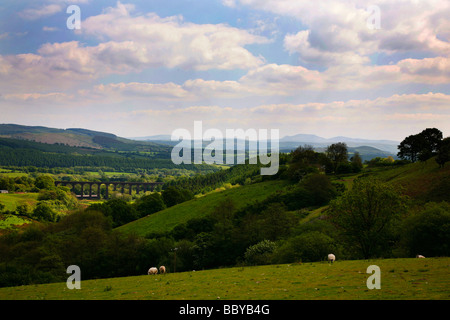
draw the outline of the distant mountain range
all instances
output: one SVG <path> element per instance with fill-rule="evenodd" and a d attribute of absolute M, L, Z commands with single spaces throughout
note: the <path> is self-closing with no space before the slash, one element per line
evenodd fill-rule
<path fill-rule="evenodd" d="M 59 144 L 77 147 L 84 147 L 98 149 L 110 149 L 125 151 L 151 151 L 151 150 L 165 153 L 170 151 L 170 146 L 176 145 L 178 141 L 171 141 L 171 135 L 158 135 L 142 137 L 128 138 L 122 138 L 110 133 L 90 130 L 79 128 L 59 129 L 40 126 L 27 126 L 15 124 L 0 124 L 0 137 L 27 140 L 50 144 Z M 372 140 L 356 138 L 342 137 L 341 136 L 327 139 L 316 135 L 306 134 L 298 134 L 296 135 L 283 137 L 279 142 L 280 152 L 289 152 L 295 149 L 299 146 L 310 145 L 318 152 L 323 152 L 327 146 L 333 143 L 340 142 L 345 142 L 348 147 L 349 153 L 359 152 L 364 160 L 369 160 L 375 157 L 386 157 L 391 156 L 396 158 L 398 142 L 389 140 Z M 205 142 L 204 145 L 209 143 Z"/>
<path fill-rule="evenodd" d="M 280 139 L 280 148 L 282 148 L 281 145 L 285 148 L 293 147 L 306 144 L 318 148 L 326 147 L 331 144 L 339 142 L 345 142 L 348 147 L 357 147 L 366 146 L 374 148 L 391 153 L 396 155 L 398 151 L 398 146 L 400 143 L 399 141 L 387 140 L 373 140 L 357 138 L 352 138 L 340 136 L 327 139 L 315 135 L 303 134 L 299 134 L 292 136 L 287 136 Z"/>
<path fill-rule="evenodd" d="M 363 160 L 367 159 L 371 159 L 375 157 L 386 157 L 391 156 L 395 159 L 397 158 L 398 146 L 400 142 L 391 140 L 373 140 L 357 138 L 352 138 L 340 136 L 327 139 L 316 135 L 308 134 L 298 134 L 291 136 L 286 136 L 280 139 L 280 151 L 285 152 L 289 152 L 295 149 L 299 146 L 308 145 L 312 146 L 317 152 L 323 152 L 328 145 L 339 142 L 343 142 L 347 144 L 350 153 L 358 152 L 363 156 Z M 177 141 L 171 141 L 171 135 L 154 135 L 156 136 L 151 136 L 130 138 L 130 139 L 144 141 L 150 141 L 174 145 L 178 143 Z"/>

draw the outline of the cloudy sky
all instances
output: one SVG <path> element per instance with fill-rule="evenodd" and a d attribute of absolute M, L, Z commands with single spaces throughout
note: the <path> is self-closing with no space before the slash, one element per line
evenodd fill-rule
<path fill-rule="evenodd" d="M 204 128 L 231 129 L 279 129 L 282 136 L 300 133 L 317 135 L 327 138 L 338 136 L 398 140 L 429 127 L 438 127 L 446 136 L 450 135 L 450 13 L 450 0 L 319 0 L 144 0 L 129 1 L 79 0 L 2 0 L 0 6 L 0 122 L 67 128 L 75 127 L 111 132 L 123 137 L 136 137 L 170 133 L 177 128 L 192 130 L 194 121 L 203 121 Z M 69 5 L 78 5 L 81 15 L 80 29 L 68 29 L 67 23 L 73 12 L 66 13 Z"/>

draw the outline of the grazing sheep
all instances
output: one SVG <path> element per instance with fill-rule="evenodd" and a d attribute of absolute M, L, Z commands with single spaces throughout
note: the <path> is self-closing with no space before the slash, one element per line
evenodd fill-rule
<path fill-rule="evenodd" d="M 332 264 L 334 262 L 336 258 L 334 254 L 329 254 L 328 257 L 328 261 L 331 261 Z"/>
<path fill-rule="evenodd" d="M 156 267 L 151 267 L 148 271 L 148 275 L 152 275 L 157 274 L 158 270 Z"/>
<path fill-rule="evenodd" d="M 422 255 L 417 255 L 416 258 L 426 258 Z"/>
<path fill-rule="evenodd" d="M 166 273 L 166 269 L 165 266 L 160 266 L 159 271 L 161 274 L 165 274 Z"/>

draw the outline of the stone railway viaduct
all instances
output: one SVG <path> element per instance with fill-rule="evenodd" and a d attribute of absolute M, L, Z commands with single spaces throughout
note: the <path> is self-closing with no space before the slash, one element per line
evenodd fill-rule
<path fill-rule="evenodd" d="M 137 193 L 141 191 L 153 191 L 158 185 L 162 185 L 165 183 L 159 182 L 146 183 L 142 182 L 97 182 L 75 181 L 55 181 L 55 185 L 70 186 L 74 189 L 76 185 L 81 185 L 81 194 L 75 196 L 78 198 L 87 198 L 89 199 L 98 198 L 101 185 L 106 185 L 106 190 L 105 199 L 109 199 L 109 187 L 111 184 L 116 192 L 119 186 L 121 193 L 125 193 L 125 187 L 128 186 L 128 192 L 131 196 L 134 185 Z M 92 194 L 94 184 L 97 186 L 97 194 L 95 195 Z M 84 191 L 87 184 L 89 192 L 89 195 L 84 195 Z"/>

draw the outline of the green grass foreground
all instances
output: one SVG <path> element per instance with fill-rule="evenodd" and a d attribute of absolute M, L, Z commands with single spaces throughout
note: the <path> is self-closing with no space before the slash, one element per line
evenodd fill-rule
<path fill-rule="evenodd" d="M 450 258 L 430 258 L 422 259 L 410 258 L 408 259 L 390 259 L 337 261 L 331 265 L 326 262 L 302 263 L 248 267 L 242 267 L 152 275 L 81 281 L 81 289 L 68 290 L 66 283 L 61 283 L 0 288 L 0 300 L 159 300 L 321 300 L 440 300 L 450 300 L 450 276 L 449 272 Z M 366 273 L 369 265 L 377 265 L 381 271 L 381 289 L 368 289 L 366 283 L 371 274 Z"/>

